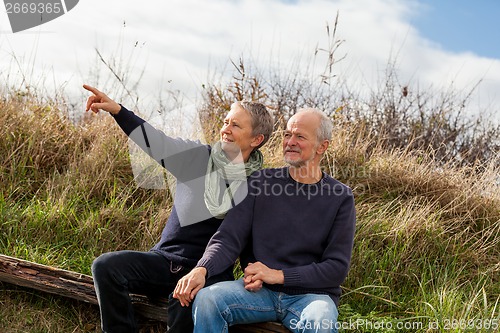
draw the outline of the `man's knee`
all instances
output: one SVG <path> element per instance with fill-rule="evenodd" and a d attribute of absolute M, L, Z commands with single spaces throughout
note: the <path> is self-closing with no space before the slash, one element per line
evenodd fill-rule
<path fill-rule="evenodd" d="M 327 297 L 315 299 L 310 302 L 304 307 L 297 319 L 293 319 L 290 323 L 293 331 L 308 332 L 337 332 L 336 327 L 336 323 L 338 315 L 338 311 L 334 302 L 330 298 L 326 296 Z"/>
<path fill-rule="evenodd" d="M 313 301 L 306 307 L 304 309 L 302 313 L 302 317 L 316 322 L 321 322 L 326 321 L 330 319 L 337 319 L 338 313 L 334 302 L 329 299 L 325 300 L 317 300 Z"/>

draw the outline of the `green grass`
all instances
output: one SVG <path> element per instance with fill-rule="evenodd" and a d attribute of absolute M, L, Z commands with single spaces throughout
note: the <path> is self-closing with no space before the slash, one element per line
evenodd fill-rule
<path fill-rule="evenodd" d="M 500 189 L 491 180 L 498 172 L 493 163 L 480 165 L 481 173 L 472 172 L 472 168 L 437 164 L 426 153 L 384 149 L 370 133 L 350 124 L 339 123 L 323 166 L 336 177 L 354 188 L 358 221 L 351 269 L 343 287 L 339 320 L 349 332 L 495 332 L 491 327 L 500 324 Z M 158 239 L 171 207 L 169 190 L 149 190 L 137 188 L 131 171 L 126 138 L 110 117 L 93 116 L 76 125 L 55 107 L 40 106 L 33 102 L 25 113 L 15 112 L 19 105 L 17 99 L 4 99 L 0 104 L 0 154 L 5 157 L 0 163 L 0 253 L 87 274 L 94 258 L 104 252 L 125 249 L 148 250 Z M 99 321 L 97 307 L 0 283 L 0 332 L 98 332 Z M 264 150 L 267 166 L 281 165 L 279 131 Z M 160 327 L 146 324 L 143 331 L 160 332 Z"/>

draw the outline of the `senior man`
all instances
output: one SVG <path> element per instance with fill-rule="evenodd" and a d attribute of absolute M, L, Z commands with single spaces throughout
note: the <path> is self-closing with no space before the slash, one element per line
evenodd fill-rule
<path fill-rule="evenodd" d="M 237 324 L 273 321 L 279 321 L 292 332 L 336 332 L 337 307 L 341 291 L 340 286 L 347 275 L 350 263 L 355 229 L 355 211 L 353 194 L 350 188 L 321 171 L 320 162 L 329 145 L 332 132 L 332 121 L 322 112 L 316 109 L 304 109 L 289 118 L 283 140 L 283 155 L 288 167 L 256 171 L 249 177 L 248 196 L 238 205 L 229 212 L 218 230 L 211 239 L 203 256 L 195 268 L 178 282 L 173 294 L 184 307 L 194 300 L 193 310 L 194 332 L 227 332 L 229 326 Z M 232 265 L 239 255 L 245 276 L 238 281 L 221 282 L 202 289 L 207 279 Z"/>

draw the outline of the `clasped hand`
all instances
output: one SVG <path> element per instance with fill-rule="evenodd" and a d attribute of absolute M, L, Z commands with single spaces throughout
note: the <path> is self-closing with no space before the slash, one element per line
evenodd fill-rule
<path fill-rule="evenodd" d="M 284 276 L 282 271 L 272 269 L 260 262 L 255 263 L 249 263 L 246 269 L 245 267 L 243 280 L 246 290 L 253 292 L 259 291 L 262 287 L 263 283 L 272 284 L 284 284 Z M 173 293 L 173 297 L 178 299 L 182 307 L 183 306 L 189 306 L 198 292 L 198 291 L 205 286 L 207 270 L 203 267 L 197 267 L 179 280 Z"/>

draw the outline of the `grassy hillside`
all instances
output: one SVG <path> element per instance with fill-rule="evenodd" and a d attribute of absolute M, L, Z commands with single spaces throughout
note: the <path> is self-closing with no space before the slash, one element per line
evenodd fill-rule
<path fill-rule="evenodd" d="M 351 271 L 343 286 L 339 320 L 347 332 L 493 332 L 500 324 L 500 197 L 498 157 L 461 165 L 435 158 L 434 150 L 422 150 L 409 144 L 389 145 L 380 131 L 374 131 L 365 118 L 350 119 L 338 109 L 331 114 L 336 126 L 331 146 L 323 162 L 324 169 L 354 189 L 358 220 Z M 157 241 L 172 206 L 169 190 L 148 190 L 136 187 L 131 169 L 126 137 L 110 117 L 104 114 L 88 116 L 75 125 L 55 103 L 42 102 L 14 94 L 7 94 L 0 102 L 0 202 L 0 253 L 88 274 L 93 258 L 104 252 L 123 249 L 147 250 Z M 0 332 L 98 332 L 99 319 L 96 307 L 0 283 Z M 215 86 L 206 90 L 206 104 L 199 107 L 203 115 L 218 118 L 228 106 L 228 101 L 246 96 L 233 86 L 232 95 L 223 96 Z M 281 166 L 281 126 L 278 120 L 276 134 L 264 150 L 266 166 Z M 278 105 L 269 94 L 264 95 L 268 104 Z M 160 328 L 149 325 L 143 331 L 159 332 Z M 275 107 L 275 113 L 295 110 Z"/>

